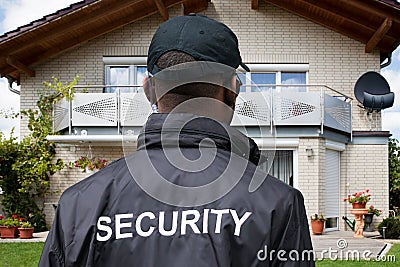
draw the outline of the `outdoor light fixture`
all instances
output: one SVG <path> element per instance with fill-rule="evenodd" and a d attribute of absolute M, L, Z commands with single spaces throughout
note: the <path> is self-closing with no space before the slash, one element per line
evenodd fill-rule
<path fill-rule="evenodd" d="M 309 148 L 306 148 L 306 151 L 307 157 L 312 157 L 313 155 L 313 149 L 311 147 L 307 147 Z"/>

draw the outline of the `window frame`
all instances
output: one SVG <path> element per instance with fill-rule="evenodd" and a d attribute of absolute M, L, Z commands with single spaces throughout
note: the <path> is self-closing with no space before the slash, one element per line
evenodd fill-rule
<path fill-rule="evenodd" d="M 247 64 L 251 72 L 247 72 L 241 68 L 238 69 L 239 73 L 245 74 L 246 81 L 251 81 L 251 73 L 275 73 L 275 85 L 272 89 L 276 92 L 281 92 L 282 84 L 282 73 L 305 73 L 305 85 L 309 85 L 309 64 L 265 64 L 259 63 L 261 64 Z M 241 92 L 247 92 L 245 93 L 251 92 L 251 86 L 246 86 L 244 91 L 241 90 Z M 308 87 L 306 86 L 306 92 L 308 92 Z"/>
<path fill-rule="evenodd" d="M 104 76 L 104 82 L 106 86 L 113 85 L 110 83 L 111 79 L 111 68 L 116 67 L 128 67 L 128 76 L 129 74 L 128 81 L 129 81 L 127 85 L 141 85 L 142 81 L 138 81 L 137 78 L 138 70 L 137 72 L 138 67 L 147 67 L 146 63 L 147 61 L 147 57 L 103 57 L 104 71 L 105 71 Z M 107 92 L 112 93 L 107 90 L 113 87 L 107 87 L 103 89 L 103 93 Z M 117 87 L 119 86 L 114 86 Z"/>

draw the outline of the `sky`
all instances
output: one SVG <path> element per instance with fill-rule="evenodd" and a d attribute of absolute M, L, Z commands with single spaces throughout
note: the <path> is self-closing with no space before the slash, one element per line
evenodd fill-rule
<path fill-rule="evenodd" d="M 0 35 L 32 21 L 54 12 L 81 0 L 0 0 Z M 383 121 L 382 126 L 383 130 L 390 130 L 394 138 L 400 139 L 400 47 L 393 53 L 391 65 L 381 70 L 381 74 L 386 78 L 391 88 L 391 91 L 395 93 L 395 103 L 393 107 L 383 111 Z M 8 90 L 7 81 L 5 78 L 0 78 L 0 112 L 10 113 L 19 111 L 19 96 L 13 93 Z M 0 117 L 0 131 L 8 136 L 12 128 L 16 127 L 14 135 L 19 136 L 19 127 L 18 120 L 7 119 Z"/>

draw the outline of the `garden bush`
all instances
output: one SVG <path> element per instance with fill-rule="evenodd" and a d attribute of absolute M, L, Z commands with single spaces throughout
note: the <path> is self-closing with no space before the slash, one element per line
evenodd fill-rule
<path fill-rule="evenodd" d="M 24 116 L 28 118 L 28 124 L 29 134 L 23 137 L 19 142 L 12 132 L 10 137 L 6 138 L 0 132 L 0 187 L 3 191 L 2 204 L 7 215 L 15 214 L 29 221 L 35 228 L 35 232 L 46 230 L 45 216 L 43 211 L 45 197 L 49 194 L 50 184 L 50 176 L 66 166 L 61 159 L 55 159 L 55 144 L 46 139 L 47 136 L 53 134 L 52 121 L 52 108 L 54 103 L 60 99 L 67 96 L 71 99 L 74 87 L 80 79 L 78 75 L 72 82 L 63 84 L 55 78 L 53 78 L 53 83 L 44 82 L 45 89 L 40 95 L 36 109 L 23 110 L 20 114 L 14 115 L 16 119 Z"/>
<path fill-rule="evenodd" d="M 386 227 L 385 232 L 385 238 L 390 239 L 400 239 L 400 218 L 398 217 L 390 217 L 385 219 L 378 225 L 378 229 L 381 235 L 383 236 L 383 227 Z"/>

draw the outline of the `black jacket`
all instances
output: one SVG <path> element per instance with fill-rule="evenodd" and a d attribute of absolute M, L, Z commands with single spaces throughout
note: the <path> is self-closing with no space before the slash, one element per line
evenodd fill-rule
<path fill-rule="evenodd" d="M 174 114 L 171 121 L 165 123 L 167 114 L 152 114 L 138 139 L 138 148 L 136 152 L 115 162 L 88 178 L 67 189 L 60 199 L 56 214 L 38 266 L 149 266 L 192 266 L 314 266 L 312 259 L 312 247 L 302 195 L 299 191 L 262 172 L 265 180 L 257 190 L 249 193 L 249 184 L 255 173 L 261 174 L 256 167 L 261 154 L 254 142 L 230 127 L 225 128 L 209 118 L 196 118 L 186 123 L 190 115 Z M 196 171 L 175 164 L 170 158 L 179 152 L 193 162 L 201 157 L 212 159 L 208 165 Z M 220 197 L 207 202 L 207 198 L 227 184 L 215 184 L 199 195 L 194 191 L 179 191 L 179 188 L 188 187 L 200 190 L 222 176 L 229 180 L 228 184 L 235 184 Z M 157 174 L 179 187 L 177 192 L 166 186 L 158 186 Z M 156 190 L 145 189 L 147 180 Z M 240 168 L 239 180 L 235 183 L 235 176 Z M 179 130 L 179 150 L 176 134 Z M 200 140 L 205 148 L 199 150 Z M 162 125 L 164 136 L 160 138 Z"/>

